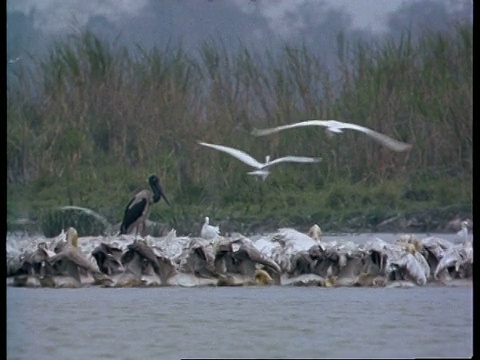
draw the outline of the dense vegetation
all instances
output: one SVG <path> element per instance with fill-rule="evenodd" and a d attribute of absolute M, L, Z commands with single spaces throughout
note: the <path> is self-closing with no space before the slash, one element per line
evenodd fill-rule
<path fill-rule="evenodd" d="M 214 223 L 230 220 L 237 231 L 262 223 L 276 226 L 319 224 L 326 230 L 369 229 L 389 218 L 402 214 L 445 210 L 449 216 L 471 212 L 472 192 L 472 24 L 459 24 L 446 33 L 425 32 L 419 41 L 413 41 L 406 32 L 400 41 L 386 40 L 381 43 L 349 43 L 340 35 L 338 39 L 338 69 L 332 72 L 325 68 L 325 55 L 310 52 L 307 47 L 287 45 L 275 52 L 253 53 L 246 48 L 232 54 L 214 40 L 204 44 L 195 56 L 185 53 L 181 47 L 145 50 L 140 47 L 135 54 L 103 42 L 90 32 L 54 45 L 47 58 L 33 59 L 34 69 L 19 66 L 7 88 L 7 219 L 23 216 L 39 219 L 46 210 L 63 205 L 75 205 L 93 209 L 114 223 L 120 221 L 127 201 L 135 191 L 148 186 L 147 177 L 154 172 L 158 175 L 173 207 L 160 203 L 155 205 L 150 218 L 175 228 L 181 233 L 193 233 L 192 223 L 200 224 L 207 215 Z M 412 144 L 412 151 L 395 153 L 357 132 L 349 130 L 330 139 L 321 128 L 294 129 L 265 137 L 254 137 L 249 133 L 253 127 L 270 127 L 308 119 L 334 119 L 360 124 Z M 245 150 L 261 161 L 267 153 L 274 158 L 286 155 L 321 156 L 324 160 L 316 165 L 289 164 L 275 168 L 265 183 L 246 174 L 248 167 L 230 156 L 198 145 L 197 140 L 227 145 Z"/>

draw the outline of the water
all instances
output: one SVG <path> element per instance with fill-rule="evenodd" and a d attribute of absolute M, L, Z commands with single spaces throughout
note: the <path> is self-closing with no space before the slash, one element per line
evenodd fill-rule
<path fill-rule="evenodd" d="M 132 359 L 231 358 L 299 358 L 348 357 L 352 358 L 431 357 L 471 357 L 473 353 L 473 287 L 419 287 L 404 289 L 362 288 L 279 287 L 207 288 L 129 288 L 35 289 L 7 287 L 7 359 L 88 359 Z"/>

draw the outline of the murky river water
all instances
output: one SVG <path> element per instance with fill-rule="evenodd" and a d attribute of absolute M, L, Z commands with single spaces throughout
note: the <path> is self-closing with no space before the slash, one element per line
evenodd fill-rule
<path fill-rule="evenodd" d="M 273 287 L 221 288 L 135 288 L 113 289 L 93 288 L 71 289 L 34 289 L 7 287 L 7 359 L 61 359 L 65 358 L 86 359 L 170 359 L 210 357 L 217 358 L 257 358 L 388 357 L 470 357 L 473 353 L 473 287 L 420 287 L 405 289 L 365 288 Z"/>

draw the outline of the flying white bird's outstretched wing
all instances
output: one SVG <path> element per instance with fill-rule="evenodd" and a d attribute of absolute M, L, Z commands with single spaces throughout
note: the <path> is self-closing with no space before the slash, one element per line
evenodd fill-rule
<path fill-rule="evenodd" d="M 214 149 L 224 152 L 238 159 L 246 164 L 258 169 L 262 168 L 265 164 L 259 162 L 252 157 L 248 154 L 240 150 L 220 145 L 206 143 L 202 142 L 197 142 L 201 145 L 213 148 Z"/>
<path fill-rule="evenodd" d="M 287 162 L 308 163 L 313 163 L 320 162 L 321 158 L 304 157 L 294 156 L 285 156 L 287 157 L 278 158 L 272 161 L 265 165 L 265 167 L 269 167 L 280 163 Z"/>
<path fill-rule="evenodd" d="M 262 136 L 267 135 L 285 130 L 298 127 L 313 126 L 327 126 L 325 127 L 331 126 L 330 124 L 331 120 L 312 120 L 308 121 L 300 122 L 297 123 L 279 126 L 277 127 L 265 129 L 253 129 L 252 131 L 252 135 L 258 136 Z"/>
<path fill-rule="evenodd" d="M 383 145 L 397 152 L 404 151 L 410 149 L 412 145 L 398 141 L 386 135 L 377 132 L 373 130 L 359 125 L 341 122 L 334 120 L 310 120 L 297 123 L 266 129 L 253 129 L 252 134 L 256 136 L 262 136 L 278 132 L 284 130 L 298 127 L 313 126 L 321 126 L 326 127 L 329 131 L 337 133 L 342 132 L 342 129 L 350 129 L 362 132 L 366 134 Z"/>

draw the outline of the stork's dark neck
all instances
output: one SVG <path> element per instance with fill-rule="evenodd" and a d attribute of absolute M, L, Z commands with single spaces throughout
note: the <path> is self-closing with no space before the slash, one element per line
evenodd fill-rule
<path fill-rule="evenodd" d="M 151 185 L 150 183 L 153 193 L 153 201 L 154 203 L 158 202 L 161 198 L 161 191 L 157 183 L 152 182 Z"/>

